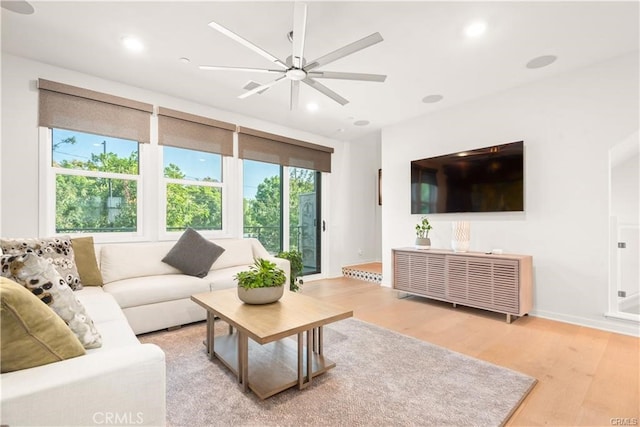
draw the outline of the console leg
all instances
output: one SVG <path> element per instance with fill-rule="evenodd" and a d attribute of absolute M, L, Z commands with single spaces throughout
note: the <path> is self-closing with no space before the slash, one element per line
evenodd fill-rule
<path fill-rule="evenodd" d="M 506 322 L 509 324 L 511 324 L 512 320 L 512 318 L 511 314 L 506 314 Z"/>

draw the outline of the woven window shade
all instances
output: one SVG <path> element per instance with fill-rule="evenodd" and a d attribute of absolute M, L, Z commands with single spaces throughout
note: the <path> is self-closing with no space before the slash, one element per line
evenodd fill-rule
<path fill-rule="evenodd" d="M 331 156 L 333 148 L 284 137 L 248 128 L 238 127 L 239 158 L 260 161 L 288 166 L 299 167 L 324 172 L 331 172 Z"/>
<path fill-rule="evenodd" d="M 124 98 L 64 84 L 42 79 L 38 79 L 39 95 L 39 126 L 72 130 L 132 140 L 142 143 L 150 143 L 150 117 L 153 111 L 153 105 Z"/>
<path fill-rule="evenodd" d="M 236 129 L 236 125 L 208 118 L 160 107 L 158 113 L 158 140 L 160 145 L 164 145 L 214 153 L 229 156 L 233 156 L 233 133 Z"/>

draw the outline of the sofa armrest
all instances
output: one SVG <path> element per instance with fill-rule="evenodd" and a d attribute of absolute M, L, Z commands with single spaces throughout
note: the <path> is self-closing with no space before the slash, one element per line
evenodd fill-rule
<path fill-rule="evenodd" d="M 16 425 L 81 426 L 107 424 L 166 425 L 166 377 L 164 352 L 154 344 L 142 344 L 101 351 L 90 352 L 86 355 L 42 366 L 4 374 L 0 377 L 2 390 L 0 423 L 4 425 Z"/>
<path fill-rule="evenodd" d="M 276 257 L 270 254 L 264 247 L 259 240 L 253 238 L 249 238 L 252 244 L 253 254 L 254 259 L 261 258 L 266 259 L 275 263 L 279 267 L 284 270 L 287 280 L 288 284 L 290 280 L 290 264 L 289 260 L 284 259 Z"/>

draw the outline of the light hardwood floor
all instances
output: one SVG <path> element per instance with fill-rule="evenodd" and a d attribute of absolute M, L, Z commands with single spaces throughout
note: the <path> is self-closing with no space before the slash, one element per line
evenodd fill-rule
<path fill-rule="evenodd" d="M 417 297 L 397 298 L 395 290 L 371 283 L 349 278 L 309 281 L 302 286 L 302 293 L 353 309 L 356 318 L 480 359 L 530 375 L 539 381 L 507 424 L 514 426 L 537 426 L 541 425 L 564 426 L 593 425 L 601 426 L 622 425 L 637 425 L 640 420 L 640 339 L 632 337 L 529 316 L 517 319 L 511 324 L 506 324 L 504 315 L 458 306 Z"/>

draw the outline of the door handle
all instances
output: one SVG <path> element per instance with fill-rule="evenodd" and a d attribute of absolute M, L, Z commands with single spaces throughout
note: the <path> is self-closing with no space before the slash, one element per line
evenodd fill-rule
<path fill-rule="evenodd" d="M 322 230 L 323 232 L 326 231 L 326 223 L 323 219 L 322 224 Z"/>

